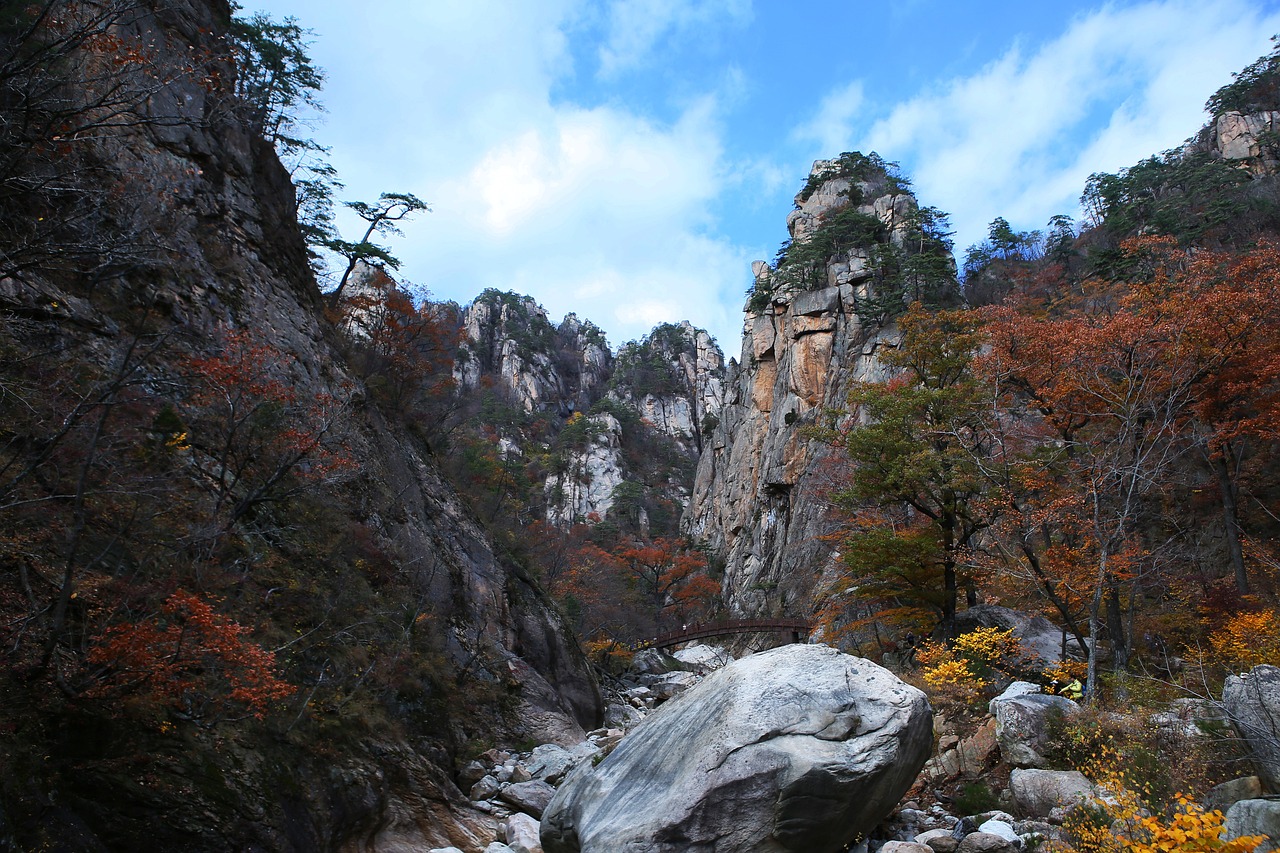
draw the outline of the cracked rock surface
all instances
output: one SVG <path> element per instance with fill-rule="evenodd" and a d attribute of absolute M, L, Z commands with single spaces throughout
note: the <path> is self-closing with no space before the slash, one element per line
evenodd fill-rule
<path fill-rule="evenodd" d="M 857 835 L 869 832 L 892 808 L 919 772 L 931 750 L 932 715 L 924 695 L 880 666 L 824 646 L 792 645 L 738 660 L 655 711 L 598 766 L 583 764 L 567 778 L 545 811 L 540 834 L 546 853 L 573 853 L 697 851 L 701 853 L 800 851 L 819 853 L 841 849 Z"/>

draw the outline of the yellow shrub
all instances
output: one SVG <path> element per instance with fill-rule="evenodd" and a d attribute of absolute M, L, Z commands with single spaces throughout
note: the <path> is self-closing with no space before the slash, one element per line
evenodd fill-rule
<path fill-rule="evenodd" d="M 1232 617 L 1221 629 L 1210 636 L 1210 643 L 1223 663 L 1234 668 L 1247 669 L 1260 664 L 1280 664 L 1280 621 L 1274 611 L 1239 613 Z"/>
<path fill-rule="evenodd" d="M 1207 811 L 1187 797 L 1178 795 L 1167 820 L 1144 810 L 1137 795 L 1125 789 L 1108 788 L 1110 797 L 1074 810 L 1063 825 L 1078 853 L 1251 853 L 1267 839 L 1262 836 L 1244 836 L 1230 840 L 1222 839 L 1224 815 L 1218 810 Z"/>
<path fill-rule="evenodd" d="M 954 651 L 962 657 L 985 664 L 994 668 L 1015 664 L 1024 654 L 1020 641 L 1014 635 L 1013 629 L 979 628 L 959 636 L 954 643 Z"/>

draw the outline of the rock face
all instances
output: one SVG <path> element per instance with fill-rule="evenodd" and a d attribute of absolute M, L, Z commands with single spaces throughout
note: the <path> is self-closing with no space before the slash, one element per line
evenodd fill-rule
<path fill-rule="evenodd" d="M 1232 839 L 1244 836 L 1262 836 L 1265 840 L 1261 846 L 1257 848 L 1258 853 L 1269 853 L 1280 848 L 1280 799 L 1274 798 L 1241 800 L 1230 807 L 1226 814 L 1223 830 L 1223 839 Z"/>
<path fill-rule="evenodd" d="M 146 365 L 147 387 L 131 400 L 160 408 L 178 398 L 183 361 L 214 356 L 226 329 L 269 343 L 280 356 L 275 379 L 304 398 L 343 401 L 342 443 L 359 470 L 326 496 L 324 526 L 338 541 L 362 535 L 376 580 L 365 577 L 355 556 L 320 566 L 298 556 L 301 582 L 261 590 L 247 557 L 241 582 L 245 600 L 267 602 L 253 618 L 290 637 L 313 595 L 334 623 L 368 625 L 384 616 L 353 610 L 318 579 L 356 590 L 375 582 L 379 613 L 396 613 L 404 599 L 421 603 L 422 625 L 437 630 L 441 671 L 507 687 L 512 705 L 551 727 L 594 728 L 602 705 L 590 669 L 541 587 L 497 556 L 487 536 L 441 476 L 425 446 L 389 427 L 349 368 L 327 323 L 296 216 L 295 190 L 270 145 L 238 119 L 243 112 L 228 89 L 236 71 L 225 62 L 230 6 L 224 0 L 140 0 L 112 31 L 111 38 L 137 39 L 168 71 L 146 79 L 145 121 L 119 120 L 77 141 L 100 166 L 92 222 L 107 246 L 127 235 L 106 232 L 137 221 L 152 254 L 133 263 L 111 262 L 110 281 L 31 268 L 0 284 L 5 332 L 34 333 L 44 350 L 57 348 L 88 379 L 138 348 L 138 319 L 146 317 L 146 334 L 167 343 Z M 24 792 L 5 802 L 6 826 L 40 827 L 42 845 L 83 849 L 348 849 L 421 849 L 458 844 L 472 849 L 495 828 L 491 818 L 471 810 L 451 778 L 449 750 L 474 720 L 435 711 L 441 700 L 437 686 L 407 677 L 386 713 L 416 728 L 412 748 L 387 731 L 350 737 L 336 726 L 332 753 L 323 758 L 248 726 L 217 744 L 194 737 L 173 754 L 119 723 L 109 738 L 87 738 L 63 757 L 70 774 L 53 765 L 29 790 L 42 792 L 29 804 Z M 315 687 L 322 695 L 338 677 L 322 652 L 311 669 L 301 663 L 289 676 L 298 680 L 299 698 Z M 138 754 L 138 766 L 106 772 L 107 755 L 92 740 L 114 741 Z M 46 797 L 77 804 L 46 821 Z M 393 617 L 397 632 L 416 631 L 411 610 Z M 112 184 L 146 189 L 145 202 L 111 191 Z M 190 581 L 156 574 L 147 583 L 177 586 Z M 191 785 L 191 764 L 217 783 Z M 200 497 L 173 496 L 201 509 Z M 17 311 L 24 317 L 21 329 L 9 323 Z"/>
<path fill-rule="evenodd" d="M 581 766 L 566 779 L 544 815 L 541 834 L 546 853 L 604 853 L 608 851 L 733 853 L 836 850 L 876 826 L 910 784 L 931 749 L 931 712 L 923 695 L 879 666 L 821 646 L 792 645 L 738 660 L 655 712 L 625 738 L 598 767 Z"/>
<path fill-rule="evenodd" d="M 1044 754 L 1048 739 L 1047 726 L 1052 716 L 1078 713 L 1079 707 L 1066 697 L 1029 693 L 1008 697 L 998 697 L 990 702 L 990 710 L 996 721 L 996 737 L 1003 760 L 1016 768 L 1041 767 L 1047 762 Z"/>
<path fill-rule="evenodd" d="M 718 422 L 723 403 L 724 356 L 719 347 L 707 332 L 683 321 L 678 324 L 661 324 L 644 340 L 626 344 L 619 351 L 616 376 L 611 384 L 613 396 L 627 404 L 658 431 L 674 438 L 681 447 L 693 455 L 700 453 L 704 446 L 706 427 Z"/>
<path fill-rule="evenodd" d="M 1274 134 L 1280 126 L 1280 111 L 1265 110 L 1257 112 L 1243 113 L 1236 111 L 1227 111 L 1213 119 L 1187 147 L 1190 152 L 1206 152 L 1226 160 L 1237 161 L 1255 175 L 1273 175 L 1280 171 L 1280 150 L 1274 142 Z"/>
<path fill-rule="evenodd" d="M 729 364 L 719 425 L 706 440 L 683 528 L 725 559 L 724 595 L 731 614 L 741 617 L 805 612 L 825 569 L 834 566 L 833 548 L 822 537 L 832 529 L 826 513 L 830 477 L 824 466 L 833 450 L 805 432 L 830 408 L 844 408 L 852 383 L 884 379 L 888 375 L 876 355 L 882 348 L 897 346 L 896 327 L 864 323 L 856 308 L 866 297 L 870 273 L 865 250 L 855 248 L 827 263 L 826 286 L 815 290 L 774 289 L 769 304 L 746 316 L 740 359 Z M 821 160 L 814 167 L 815 192 L 797 197 L 797 208 L 787 222 L 794 242 L 802 239 L 829 217 L 850 207 L 850 178 L 820 179 L 833 165 Z M 859 212 L 880 220 L 893 240 L 904 214 L 915 208 L 914 197 L 881 181 L 859 182 Z M 759 261 L 753 266 L 758 282 L 767 282 L 773 273 L 768 265 Z"/>
<path fill-rule="evenodd" d="M 625 480 L 622 455 L 623 428 L 616 417 L 606 412 L 573 416 L 584 419 L 584 446 L 573 448 L 568 452 L 564 469 L 548 476 L 545 487 L 547 495 L 547 519 L 561 526 L 594 516 L 604 519 L 613 505 L 615 490 Z"/>
<path fill-rule="evenodd" d="M 1229 677 L 1224 685 L 1223 705 L 1234 725 L 1250 746 L 1259 774 L 1270 791 L 1280 791 L 1280 668 L 1269 665 L 1255 666 L 1248 674 Z"/>

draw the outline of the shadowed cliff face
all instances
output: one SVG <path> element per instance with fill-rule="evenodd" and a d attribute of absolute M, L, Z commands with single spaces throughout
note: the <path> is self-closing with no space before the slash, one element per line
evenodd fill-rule
<path fill-rule="evenodd" d="M 0 314 L 5 321 L 0 381 L 31 404 L 28 420 L 7 417 L 2 426 L 8 473 L 30 462 L 38 473 L 8 485 L 0 526 L 8 539 L 31 529 L 77 530 L 76 535 L 40 537 L 26 552 L 39 579 L 24 591 L 6 565 L 4 615 L 24 632 L 4 638 L 16 655 L 5 679 L 5 730 L 29 733 L 3 763 L 14 770 L 0 793 L 0 837 L 86 849 L 336 849 L 473 843 L 492 831 L 492 818 L 471 810 L 451 781 L 453 753 L 468 741 L 498 737 L 573 740 L 600 721 L 600 697 L 590 670 L 547 598 L 531 578 L 506 563 L 439 473 L 427 447 L 374 407 L 344 361 L 342 342 L 323 315 L 296 218 L 293 186 L 270 146 L 239 124 L 222 38 L 231 10 L 222 0 L 131 1 L 97 44 L 135 46 L 146 56 L 129 120 L 110 123 L 29 166 L 92 175 L 63 193 L 24 197 L 40 217 L 63 217 L 49 240 L 96 240 L 96 255 L 52 251 L 9 270 L 0 283 Z M 164 597 L 179 587 L 205 597 L 263 647 L 276 649 L 280 672 L 296 691 L 261 722 L 248 717 L 188 723 L 186 714 L 138 717 L 91 655 L 114 626 L 160 624 Z M 203 440 L 192 420 L 150 450 L 161 414 L 194 410 L 193 371 L 207 370 L 237 340 L 252 340 L 267 357 L 254 365 L 277 398 L 262 418 L 326 405 L 316 449 L 275 479 L 215 492 L 208 480 L 227 480 L 227 469 L 195 464 Z M 62 482 L 75 464 L 88 473 L 83 500 L 66 500 Z M 40 456 L 47 428 L 78 417 L 54 451 Z M 264 448 L 278 449 L 287 424 L 261 431 Z M 78 63 L 115 62 L 110 53 L 50 65 L 51 73 Z M 477 689 L 487 698 L 483 714 L 459 706 Z"/>
<path fill-rule="evenodd" d="M 808 613 L 824 574 L 837 556 L 827 537 L 835 528 L 827 513 L 829 491 L 839 487 L 833 450 L 807 433 L 829 409 L 844 409 L 852 383 L 887 378 L 876 353 L 897 343 L 896 327 L 864 319 L 867 297 L 873 296 L 871 258 L 875 240 L 834 254 L 806 287 L 776 281 L 777 271 L 761 261 L 754 264 L 758 292 L 770 294 L 764 305 L 747 312 L 740 360 L 729 367 L 720 422 L 708 438 L 700 461 L 693 495 L 682 523 L 684 531 L 708 543 L 725 561 L 724 595 L 731 613 L 743 616 Z M 916 209 L 915 197 L 875 174 L 861 181 L 833 174 L 834 162 L 816 162 L 810 191 L 797 196 L 797 209 L 787 218 L 794 246 L 810 238 L 838 214 L 856 214 L 882 226 L 881 244 L 901 241 L 902 224 Z"/>

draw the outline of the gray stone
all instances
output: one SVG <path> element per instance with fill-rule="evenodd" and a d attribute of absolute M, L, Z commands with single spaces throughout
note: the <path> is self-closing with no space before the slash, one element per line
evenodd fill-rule
<path fill-rule="evenodd" d="M 501 784 L 493 775 L 486 775 L 472 786 L 468 795 L 471 800 L 476 801 L 488 800 L 497 794 L 501 788 Z"/>
<path fill-rule="evenodd" d="M 1053 715 L 1071 715 L 1079 712 L 1079 705 L 1065 697 L 1042 694 L 1025 694 L 1006 699 L 992 700 L 990 707 L 996 722 L 996 736 L 1001 755 L 1005 762 L 1016 767 L 1042 767 L 1046 762 L 1044 753 L 1048 745 L 1047 724 Z"/>
<path fill-rule="evenodd" d="M 1229 717 L 1243 738 L 1247 741 L 1260 776 L 1269 790 L 1280 791 L 1280 668 L 1269 665 L 1258 665 L 1246 674 L 1228 677 L 1223 692 L 1223 705 Z"/>
<path fill-rule="evenodd" d="M 526 814 L 516 813 L 507 818 L 505 836 L 506 843 L 514 853 L 543 853 L 544 849 L 539 838 L 540 829 L 538 821 Z"/>
<path fill-rule="evenodd" d="M 1224 782 L 1212 788 L 1205 797 L 1204 805 L 1208 809 L 1214 809 L 1225 812 L 1235 803 L 1244 800 L 1262 798 L 1263 792 L 1261 782 L 1258 776 L 1247 776 Z"/>
<path fill-rule="evenodd" d="M 1089 800 L 1097 793 L 1092 783 L 1078 771 L 1063 771 L 1032 769 L 1015 769 L 1011 774 L 1009 787 L 1018 808 L 1025 815 L 1041 817 L 1050 816 L 1056 808 L 1070 808 L 1080 801 Z"/>
<path fill-rule="evenodd" d="M 951 838 L 951 830 L 944 828 L 938 828 L 925 831 L 915 836 L 914 841 L 921 844 L 929 844 L 932 839 L 940 838 L 944 837 Z"/>
<path fill-rule="evenodd" d="M 576 763 L 575 757 L 566 749 L 556 745 L 544 744 L 534 748 L 530 759 L 525 766 L 534 778 L 543 780 L 556 785 L 563 777 Z"/>
<path fill-rule="evenodd" d="M 533 778 L 532 775 L 525 766 L 521 764 L 517 764 L 511 771 L 510 781 L 513 783 L 522 783 L 530 781 Z"/>
<path fill-rule="evenodd" d="M 796 295 L 791 304 L 791 313 L 798 316 L 828 313 L 835 310 L 839 303 L 840 292 L 838 287 L 828 287 L 819 290 L 804 292 Z"/>
<path fill-rule="evenodd" d="M 427 852 L 429 853 L 465 853 L 458 848 L 450 846 L 451 847 L 439 848 L 433 848 Z"/>
<path fill-rule="evenodd" d="M 978 833 L 985 833 L 998 836 L 1009 842 L 1016 843 L 1020 843 L 1020 840 L 1012 825 L 1004 821 L 996 819 L 989 819 L 978 826 Z"/>
<path fill-rule="evenodd" d="M 1010 853 L 1016 849 L 1016 844 L 998 835 L 978 831 L 965 836 L 956 849 L 956 853 Z"/>
<path fill-rule="evenodd" d="M 485 765 L 476 760 L 472 760 L 465 765 L 459 773 L 458 777 L 459 781 L 459 786 L 465 790 L 472 786 L 485 776 L 488 775 L 488 770 Z"/>
<path fill-rule="evenodd" d="M 988 703 L 988 710 L 994 716 L 994 706 L 996 702 L 1003 701 L 1015 698 L 1019 696 L 1034 694 L 1043 692 L 1039 685 L 1030 682 L 1022 681 L 1014 681 L 999 694 Z"/>
<path fill-rule="evenodd" d="M 944 836 L 936 836 L 929 839 L 927 844 L 934 853 L 954 853 L 959 845 L 959 841 L 949 832 Z"/>
<path fill-rule="evenodd" d="M 635 708 L 628 704 L 611 703 L 605 708 L 604 717 L 604 724 L 612 728 L 630 729 L 639 723 L 644 718 Z"/>
<path fill-rule="evenodd" d="M 704 644 L 697 644 L 674 652 L 673 657 L 690 667 L 696 672 L 700 669 L 703 673 L 724 667 L 734 660 L 733 656 L 721 648 Z"/>
<path fill-rule="evenodd" d="M 933 853 L 933 850 L 925 844 L 913 842 L 891 840 L 883 844 L 880 848 L 880 853 Z"/>
<path fill-rule="evenodd" d="M 554 787 L 541 780 L 535 780 L 508 785 L 503 788 L 498 795 L 500 799 L 512 805 L 519 810 L 540 818 L 556 791 Z"/>
<path fill-rule="evenodd" d="M 627 850 L 631 853 L 664 853 L 696 849 L 728 851 L 837 849 L 877 826 L 913 781 L 931 747 L 930 711 L 925 696 L 878 665 L 818 645 L 790 645 L 735 661 L 649 716 L 599 766 L 581 765 L 567 777 L 543 816 L 542 839 L 548 853 Z"/>
<path fill-rule="evenodd" d="M 1224 838 L 1229 839 L 1247 836 L 1260 835 L 1267 839 L 1258 849 L 1258 853 L 1269 853 L 1280 848 L 1280 798 L 1271 797 L 1260 799 L 1241 800 L 1230 807 L 1226 814 L 1223 834 Z"/>
<path fill-rule="evenodd" d="M 484 850 L 484 853 L 514 853 L 511 847 L 503 843 L 495 841 L 487 846 Z"/>

